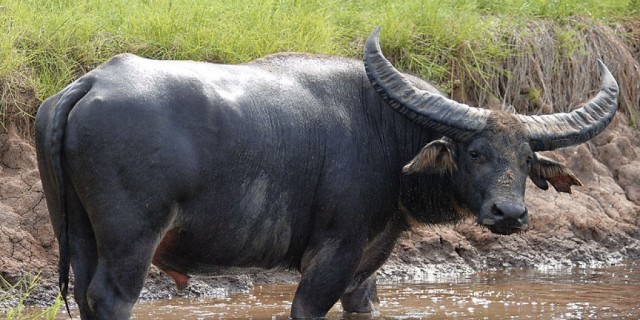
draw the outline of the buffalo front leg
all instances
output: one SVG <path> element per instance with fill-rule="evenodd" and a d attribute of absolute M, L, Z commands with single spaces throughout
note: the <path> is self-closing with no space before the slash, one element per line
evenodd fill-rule
<path fill-rule="evenodd" d="M 313 246 L 305 253 L 302 263 L 302 277 L 295 294 L 292 306 L 291 317 L 295 319 L 304 318 L 322 318 L 340 298 L 349 284 L 358 265 L 362 250 L 356 243 L 358 241 L 338 240 L 324 240 L 320 246 Z"/>
<path fill-rule="evenodd" d="M 345 313 L 373 313 L 378 311 L 379 300 L 377 293 L 376 275 L 375 273 L 355 287 L 349 287 L 340 298 L 343 309 Z"/>

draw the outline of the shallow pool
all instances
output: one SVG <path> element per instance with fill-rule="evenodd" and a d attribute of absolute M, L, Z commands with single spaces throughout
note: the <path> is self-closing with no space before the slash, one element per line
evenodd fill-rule
<path fill-rule="evenodd" d="M 539 270 L 533 269 L 515 269 L 481 272 L 461 277 L 448 277 L 429 283 L 412 283 L 379 285 L 380 313 L 370 317 L 376 319 L 589 319 L 640 319 L 640 261 L 627 261 L 616 266 L 597 268 L 577 267 L 562 269 Z M 295 289 L 295 285 L 257 285 L 251 292 L 218 299 L 193 299 L 177 298 L 166 300 L 139 302 L 134 309 L 134 319 L 251 319 L 285 319 L 289 316 L 290 305 Z M 327 319 L 346 319 L 338 303 L 328 314 Z"/>

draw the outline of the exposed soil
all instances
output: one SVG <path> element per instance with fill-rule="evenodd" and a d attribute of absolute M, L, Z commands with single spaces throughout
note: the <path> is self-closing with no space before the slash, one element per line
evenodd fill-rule
<path fill-rule="evenodd" d="M 541 191 L 529 182 L 527 196 L 532 226 L 529 231 L 517 235 L 503 236 L 495 235 L 469 221 L 452 226 L 428 226 L 408 232 L 400 240 L 390 259 L 379 271 L 379 279 L 384 282 L 425 280 L 445 274 L 467 272 L 491 268 L 518 267 L 539 267 L 581 264 L 606 264 L 625 258 L 640 258 L 640 139 L 638 132 L 627 127 L 624 116 L 619 115 L 615 122 L 602 134 L 586 144 L 545 154 L 570 166 L 585 186 L 573 188 L 573 194 L 558 193 L 553 190 Z M 57 246 L 50 224 L 37 169 L 34 149 L 30 143 L 13 134 L 0 134 L 0 275 L 11 282 L 16 282 L 23 274 L 41 272 L 44 277 L 38 291 L 32 298 L 33 303 L 50 303 L 55 298 L 57 277 Z M 178 293 L 169 277 L 152 267 L 141 295 L 142 299 L 168 298 L 176 295 L 185 296 L 214 297 L 247 290 L 260 283 L 289 283 L 297 281 L 298 274 L 286 272 L 274 272 L 193 280 L 186 290 Z"/>

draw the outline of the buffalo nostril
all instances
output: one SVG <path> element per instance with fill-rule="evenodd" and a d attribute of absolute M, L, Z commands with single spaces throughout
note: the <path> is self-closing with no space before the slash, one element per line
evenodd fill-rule
<path fill-rule="evenodd" d="M 492 213 L 494 217 L 503 217 L 504 215 L 502 211 L 503 210 L 500 210 L 497 204 L 494 204 L 492 208 Z"/>
<path fill-rule="evenodd" d="M 511 202 L 504 201 L 496 203 L 491 210 L 495 217 L 498 217 L 506 219 L 520 219 L 524 217 L 527 213 L 526 207 L 522 204 Z"/>

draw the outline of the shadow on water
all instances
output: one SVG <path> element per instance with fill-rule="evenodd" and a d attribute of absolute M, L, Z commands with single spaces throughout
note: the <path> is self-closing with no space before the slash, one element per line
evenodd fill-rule
<path fill-rule="evenodd" d="M 576 267 L 572 268 L 543 270 L 535 269 L 515 269 L 481 272 L 461 277 L 442 278 L 432 283 L 388 284 L 380 285 L 380 313 L 370 318 L 377 319 L 592 319 L 640 319 L 640 261 L 628 261 L 617 266 L 598 268 Z M 218 299 L 176 299 L 141 302 L 134 309 L 134 319 L 287 319 L 295 285 L 257 285 L 251 292 Z M 327 319 L 346 319 L 338 303 L 328 314 Z"/>

